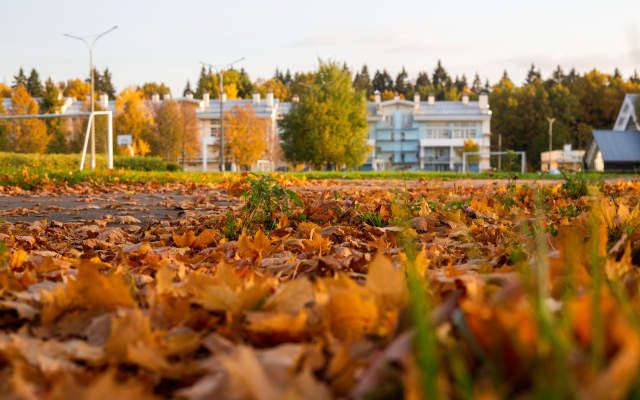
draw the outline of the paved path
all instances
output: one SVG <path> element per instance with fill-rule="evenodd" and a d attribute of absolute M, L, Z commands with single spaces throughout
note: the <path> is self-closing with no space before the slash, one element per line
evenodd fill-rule
<path fill-rule="evenodd" d="M 224 212 L 226 207 L 242 204 L 238 199 L 228 199 L 225 189 L 194 191 L 183 190 L 177 191 L 160 191 L 153 193 L 131 193 L 123 192 L 105 193 L 93 192 L 86 195 L 66 196 L 43 196 L 36 194 L 0 197 L 0 211 L 21 209 L 14 215 L 5 215 L 0 217 L 10 222 L 26 221 L 31 222 L 44 219 L 65 222 L 103 218 L 108 215 L 116 220 L 115 225 L 142 224 L 150 220 L 168 220 L 188 216 L 196 211 L 213 213 Z M 404 189 L 405 185 L 409 188 L 428 187 L 479 186 L 494 185 L 503 186 L 507 184 L 507 180 L 481 179 L 437 180 L 398 180 L 360 179 L 358 180 L 323 180 L 311 181 L 301 187 L 289 187 L 289 189 L 305 192 L 360 190 L 366 191 Z M 564 182 L 561 178 L 556 180 L 518 180 L 517 184 L 542 185 L 553 185 Z M 126 222 L 126 217 L 135 218 L 141 222 Z M 621 178 L 607 178 L 607 182 L 616 182 Z M 622 180 L 630 180 L 636 178 L 630 177 Z"/>

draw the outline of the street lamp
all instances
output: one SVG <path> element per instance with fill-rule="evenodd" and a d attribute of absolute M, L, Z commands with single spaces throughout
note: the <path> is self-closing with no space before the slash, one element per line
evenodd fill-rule
<path fill-rule="evenodd" d="M 92 114 L 95 110 L 94 93 L 94 81 L 93 52 L 93 47 L 98 39 L 103 36 L 117 28 L 117 25 L 98 35 L 94 36 L 80 37 L 74 36 L 67 34 L 63 34 L 65 36 L 83 41 L 87 46 L 89 50 L 90 54 L 90 74 L 91 78 L 90 97 L 91 110 Z M 94 170 L 95 168 L 95 120 L 91 127 L 91 169 Z M 91 37 L 96 37 L 91 44 L 85 39 L 89 38 L 93 38 Z"/>
<path fill-rule="evenodd" d="M 548 163 L 549 165 L 548 170 L 550 173 L 551 169 L 551 164 L 552 144 L 552 127 L 553 123 L 555 120 L 555 118 L 552 118 L 546 117 L 549 122 L 549 155 Z"/>
<path fill-rule="evenodd" d="M 245 56 L 235 61 L 225 65 L 218 66 L 212 64 L 201 62 L 200 63 L 210 68 L 214 68 L 219 76 L 219 85 L 220 91 L 219 95 L 220 109 L 220 171 L 224 172 L 225 168 L 224 159 L 224 133 L 223 110 L 223 102 L 222 98 L 223 92 L 223 77 L 224 69 L 229 68 L 233 65 L 245 59 Z"/>

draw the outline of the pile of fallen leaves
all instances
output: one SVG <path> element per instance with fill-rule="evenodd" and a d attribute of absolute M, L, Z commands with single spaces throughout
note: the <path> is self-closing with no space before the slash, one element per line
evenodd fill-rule
<path fill-rule="evenodd" d="M 118 228 L 110 218 L 61 223 L 54 221 L 0 223 L 0 239 L 4 244 L 0 264 L 0 399 L 214 399 L 449 398 L 544 398 L 627 399 L 639 394 L 640 360 L 640 182 L 634 181 L 590 187 L 588 195 L 572 199 L 560 186 L 502 186 L 461 187 L 425 182 L 392 192 L 363 186 L 331 191 L 296 191 L 300 203 L 282 204 L 266 216 L 277 226 L 269 230 L 258 224 L 250 231 L 241 229 L 257 212 L 248 208 L 247 181 L 220 183 L 240 199 L 225 214 L 200 197 L 181 218 Z M 5 215 L 29 215 L 23 210 L 4 210 Z M 108 191 L 123 188 L 102 186 L 91 190 Z"/>

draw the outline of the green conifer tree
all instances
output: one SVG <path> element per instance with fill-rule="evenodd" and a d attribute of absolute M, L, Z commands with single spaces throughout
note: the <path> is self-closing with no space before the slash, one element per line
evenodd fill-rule
<path fill-rule="evenodd" d="M 18 75 L 13 77 L 14 81 L 12 87 L 15 91 L 19 86 L 23 86 L 27 87 L 27 78 L 25 75 L 22 67 L 21 66 Z"/>

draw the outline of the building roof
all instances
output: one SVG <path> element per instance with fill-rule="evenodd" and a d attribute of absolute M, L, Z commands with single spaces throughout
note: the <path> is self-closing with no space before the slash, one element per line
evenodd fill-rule
<path fill-rule="evenodd" d="M 640 162 L 640 131 L 623 131 L 601 130 L 593 130 L 593 137 L 597 143 L 599 149 L 605 162 Z"/>
<path fill-rule="evenodd" d="M 436 101 L 432 106 L 427 102 L 421 102 L 418 110 L 417 115 L 423 115 L 427 116 L 434 115 L 449 115 L 453 116 L 460 115 L 476 115 L 480 116 L 483 115 L 482 111 L 479 107 L 478 101 L 469 101 L 468 105 L 464 105 L 461 101 Z"/>
<path fill-rule="evenodd" d="M 414 108 L 413 113 L 414 118 L 421 120 L 440 119 L 444 118 L 459 117 L 465 119 L 477 117 L 479 119 L 489 119 L 491 112 L 489 109 L 481 110 L 478 101 L 469 101 L 467 105 L 460 101 L 436 101 L 433 105 L 426 101 L 420 101 L 417 109 Z M 397 105 L 414 106 L 415 104 L 413 101 L 397 99 L 382 101 L 377 108 L 375 102 L 368 102 L 366 110 L 369 115 L 370 120 L 382 119 L 378 112 L 378 107 L 382 109 L 386 107 Z"/>
<path fill-rule="evenodd" d="M 267 107 L 267 99 L 261 99 L 256 105 L 252 99 L 240 99 L 226 100 L 223 104 L 223 110 L 228 111 L 237 106 L 245 107 L 247 103 L 252 107 L 258 116 L 271 116 L 274 111 L 279 109 L 284 103 L 280 103 L 279 99 L 273 98 L 273 107 Z M 210 115 L 216 117 L 220 115 L 220 102 L 216 99 L 211 99 L 209 105 L 210 106 L 205 106 L 197 113 L 200 117 L 204 115 Z"/>
<path fill-rule="evenodd" d="M 639 95 L 640 94 L 626 94 L 615 122 L 614 129 L 619 130 L 636 130 L 640 129 L 640 121 L 637 120 L 635 109 L 635 102 Z"/>

